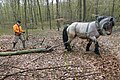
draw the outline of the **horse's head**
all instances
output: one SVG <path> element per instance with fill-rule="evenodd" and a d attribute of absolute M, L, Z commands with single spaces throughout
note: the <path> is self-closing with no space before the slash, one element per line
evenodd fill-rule
<path fill-rule="evenodd" d="M 100 23 L 101 30 L 103 30 L 104 29 L 106 34 L 109 35 L 112 33 L 112 29 L 115 23 L 115 19 L 113 17 L 109 16 L 110 17 L 107 17 L 101 20 Z"/>

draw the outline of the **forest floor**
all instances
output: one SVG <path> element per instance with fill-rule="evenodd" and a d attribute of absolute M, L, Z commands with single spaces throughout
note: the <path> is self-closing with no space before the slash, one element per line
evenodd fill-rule
<path fill-rule="evenodd" d="M 62 41 L 62 31 L 50 30 L 44 32 L 38 32 L 35 34 L 29 34 L 29 39 L 30 40 L 26 41 L 27 49 L 36 48 L 48 47 L 53 46 L 59 45 L 57 48 L 56 46 L 52 52 L 44 53 L 36 53 L 19 55 L 9 56 L 1 56 L 0 59 L 0 80 L 119 80 L 120 78 L 120 34 L 119 30 L 113 33 L 112 35 L 108 36 L 102 36 L 98 38 L 98 40 L 100 47 L 100 53 L 102 57 L 97 56 L 93 51 L 94 49 L 94 45 L 93 43 L 90 49 L 92 51 L 86 52 L 85 49 L 87 42 L 88 44 L 87 40 L 79 39 L 81 38 L 77 38 L 72 42 L 73 50 L 75 51 L 71 52 L 66 52 L 64 49 L 64 47 Z M 12 47 L 12 40 L 14 35 L 4 35 L 0 36 L 0 51 L 7 51 L 11 49 Z M 17 51 L 22 49 L 22 45 L 20 41 L 16 46 Z"/>

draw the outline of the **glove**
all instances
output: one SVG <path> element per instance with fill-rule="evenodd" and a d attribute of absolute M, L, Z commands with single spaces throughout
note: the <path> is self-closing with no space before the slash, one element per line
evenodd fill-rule
<path fill-rule="evenodd" d="M 26 32 L 21 32 L 24 33 Z"/>
<path fill-rule="evenodd" d="M 16 37 L 17 36 L 20 36 L 21 34 L 22 33 L 15 32 Z"/>

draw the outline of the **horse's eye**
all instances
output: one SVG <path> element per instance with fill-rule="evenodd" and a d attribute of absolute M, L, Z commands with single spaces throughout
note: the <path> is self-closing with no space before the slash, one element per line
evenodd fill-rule
<path fill-rule="evenodd" d="M 108 23 L 105 23 L 103 27 L 105 30 L 106 30 L 109 25 Z"/>

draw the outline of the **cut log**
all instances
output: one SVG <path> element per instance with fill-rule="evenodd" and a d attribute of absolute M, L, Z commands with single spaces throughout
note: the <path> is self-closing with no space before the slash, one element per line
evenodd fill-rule
<path fill-rule="evenodd" d="M 5 52 L 0 52 L 0 56 L 9 56 L 14 55 L 25 54 L 32 53 L 36 53 L 49 52 L 53 51 L 53 49 L 51 48 L 47 49 L 45 48 L 41 48 L 39 49 L 35 49 L 23 50 L 16 51 L 12 52 L 13 51 Z"/>

